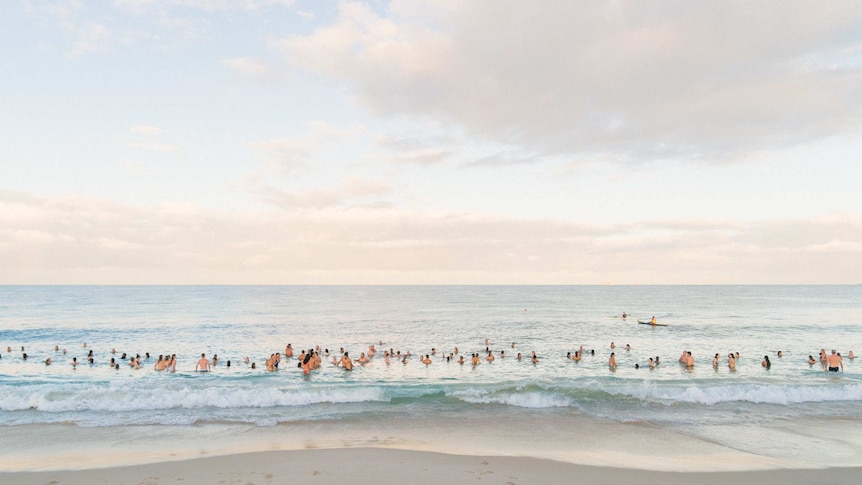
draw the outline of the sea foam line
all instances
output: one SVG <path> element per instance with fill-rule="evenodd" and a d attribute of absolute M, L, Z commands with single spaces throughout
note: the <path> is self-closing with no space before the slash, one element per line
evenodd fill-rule
<path fill-rule="evenodd" d="M 264 408 L 282 406 L 300 406 L 322 403 L 350 403 L 387 400 L 382 389 L 377 387 L 351 388 L 294 389 L 209 387 L 205 388 L 157 389 L 122 389 L 114 387 L 88 386 L 63 389 L 62 386 L 47 390 L 43 386 L 38 388 L 30 387 L 14 387 L 0 390 L 3 395 L 0 405 L 0 410 L 7 411 L 34 410 L 45 412 L 91 411 L 119 412 L 147 410 L 191 409 L 214 408 L 226 409 L 233 408 Z"/>

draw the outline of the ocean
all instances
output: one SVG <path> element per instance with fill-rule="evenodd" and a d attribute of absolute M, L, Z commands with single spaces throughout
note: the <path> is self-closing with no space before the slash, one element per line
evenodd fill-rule
<path fill-rule="evenodd" d="M 5 436 L 29 429 L 145 429 L 144 436 L 185 435 L 213 427 L 232 430 L 264 429 L 330 436 L 314 445 L 331 443 L 333 434 L 342 432 L 357 445 L 442 442 L 480 452 L 498 448 L 511 453 L 545 449 L 544 456 L 566 459 L 559 446 L 584 451 L 580 439 L 613 449 L 622 440 L 635 451 L 655 440 L 673 448 L 674 436 L 759 457 L 811 466 L 862 465 L 862 359 L 847 358 L 849 350 L 862 351 L 862 286 L 2 286 L 0 290 L 0 431 Z M 321 347 L 324 366 L 305 376 L 294 359 L 283 359 L 276 372 L 266 372 L 263 361 L 289 344 L 296 350 Z M 348 372 L 329 363 L 343 348 L 355 359 L 374 344 L 378 352 L 371 362 Z M 826 373 L 821 365 L 806 363 L 822 349 L 839 351 L 844 356 L 844 373 Z M 176 373 L 158 372 L 153 369 L 158 354 L 178 354 Z M 219 364 L 208 374 L 195 373 L 194 366 L 201 353 L 219 355 Z M 395 359 L 385 364 L 383 351 L 411 352 L 407 364 Z M 695 367 L 688 370 L 676 361 L 684 350 L 693 352 Z M 150 354 L 136 371 L 119 357 Z M 726 366 L 729 352 L 741 354 L 734 373 Z M 579 363 L 565 357 L 582 346 L 587 352 Z M 653 317 L 666 326 L 654 327 L 636 323 Z M 469 365 L 472 352 L 482 355 L 481 365 Z M 658 368 L 648 369 L 648 358 L 660 356 Z M 486 346 L 497 357 L 491 364 L 484 360 Z M 610 352 L 615 352 L 618 368 L 608 369 Z M 430 366 L 419 362 L 435 348 Z M 112 356 L 120 363 L 119 371 L 108 366 Z M 765 355 L 772 361 L 769 370 L 760 365 Z M 717 370 L 711 364 L 715 353 L 721 356 Z M 85 363 L 92 349 L 95 364 Z"/>

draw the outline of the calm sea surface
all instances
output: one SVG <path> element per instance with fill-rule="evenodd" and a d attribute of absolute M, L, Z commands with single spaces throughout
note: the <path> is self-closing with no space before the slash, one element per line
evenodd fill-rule
<path fill-rule="evenodd" d="M 186 426 L 214 421 L 269 426 L 286 423 L 419 416 L 462 416 L 489 412 L 533 419 L 549 416 L 650 423 L 721 438 L 723 431 L 816 419 L 848 419 L 858 429 L 862 415 L 862 359 L 844 359 L 845 371 L 837 376 L 805 361 L 821 349 L 862 352 L 862 286 L 540 286 L 302 287 L 204 286 L 180 287 L 48 286 L 28 287 L 0 286 L 0 427 L 50 423 L 70 423 L 84 427 L 137 424 Z M 242 364 L 244 356 L 261 366 L 270 353 L 283 352 L 288 342 L 297 350 L 319 346 L 330 351 L 322 368 L 305 377 L 290 359 L 272 373 Z M 354 358 L 374 343 L 379 353 L 370 363 L 347 372 L 328 363 L 342 346 Z M 211 374 L 192 372 L 199 353 L 218 354 L 221 362 Z M 118 371 L 107 364 L 122 353 L 152 356 L 136 371 L 122 361 Z M 157 355 L 170 353 L 180 357 L 175 374 L 152 370 Z M 486 350 L 486 339 L 497 360 L 472 367 L 468 355 Z M 383 349 L 413 353 L 407 363 L 383 361 Z M 691 350 L 697 363 L 689 372 L 676 363 L 682 350 Z M 596 352 L 577 363 L 565 357 L 580 346 Z M 444 359 L 455 347 L 469 360 L 464 366 Z M 94 351 L 95 365 L 70 366 L 72 356 L 85 363 L 88 350 Z M 634 369 L 656 355 L 662 359 L 658 369 Z M 614 341 L 619 368 L 612 372 L 606 364 Z M 736 372 L 728 371 L 726 354 L 740 352 Z M 418 356 L 438 349 L 431 365 L 422 365 Z M 668 327 L 637 325 L 653 316 Z M 717 370 L 710 365 L 715 352 L 723 356 Z M 769 371 L 760 366 L 765 354 L 773 361 Z M 529 362 L 531 351 L 538 353 L 539 364 Z M 615 319 L 625 310 L 632 317 Z"/>

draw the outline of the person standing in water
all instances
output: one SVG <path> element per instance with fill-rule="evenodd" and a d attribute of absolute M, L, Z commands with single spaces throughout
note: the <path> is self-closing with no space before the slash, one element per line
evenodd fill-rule
<path fill-rule="evenodd" d="M 827 372 L 839 372 L 839 368 L 843 373 L 843 362 L 841 356 L 833 349 L 830 354 L 827 358 Z"/>
<path fill-rule="evenodd" d="M 210 362 L 206 358 L 204 353 L 202 353 L 200 358 L 196 364 L 195 369 L 196 371 L 205 372 L 209 372 L 211 369 Z"/>

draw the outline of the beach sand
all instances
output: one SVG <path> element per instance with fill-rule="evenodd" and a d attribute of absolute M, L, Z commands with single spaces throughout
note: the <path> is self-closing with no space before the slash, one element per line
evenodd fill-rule
<path fill-rule="evenodd" d="M 758 447 L 749 437 L 737 432 L 737 440 L 724 444 L 644 422 L 621 423 L 584 417 L 528 412 L 517 420 L 510 409 L 505 414 L 459 419 L 446 415 L 395 419 L 331 420 L 283 424 L 265 427 L 230 423 L 212 423 L 187 426 L 140 425 L 136 426 L 82 427 L 70 424 L 8 426 L 0 443 L 0 484 L 197 484 L 360 483 L 364 482 L 411 483 L 554 484 L 587 480 L 593 483 L 669 483 L 680 479 L 692 483 L 836 483 L 859 483 L 862 446 L 847 421 L 817 421 L 807 430 L 798 423 L 781 440 L 788 445 L 770 455 L 745 450 L 743 445 Z M 828 442 L 831 460 L 814 459 L 825 454 L 813 441 Z"/>
<path fill-rule="evenodd" d="M 862 473 L 861 468 L 834 468 L 810 470 L 777 470 L 730 472 L 667 472 L 590 466 L 526 457 L 456 455 L 421 451 L 375 448 L 346 448 L 313 450 L 269 451 L 139 465 L 69 471 L 15 472 L 0 473 L 0 483 L 73 485 L 78 484 L 238 484 L 318 483 L 323 484 L 376 482 L 384 480 L 388 483 L 472 483 L 514 485 L 527 484 L 567 484 L 583 481 L 591 483 L 631 483 L 646 484 L 687 483 L 710 484 L 745 483 L 774 484 L 831 484 L 857 483 Z"/>

